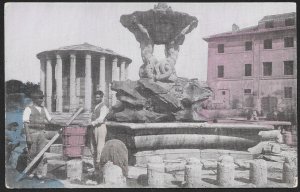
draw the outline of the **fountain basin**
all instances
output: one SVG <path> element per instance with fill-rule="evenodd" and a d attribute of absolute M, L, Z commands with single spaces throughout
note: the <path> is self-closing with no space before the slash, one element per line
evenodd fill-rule
<path fill-rule="evenodd" d="M 107 127 L 109 138 L 120 139 L 125 143 L 129 150 L 137 152 L 138 151 L 162 149 L 219 149 L 242 150 L 246 150 L 246 149 L 254 146 L 260 142 L 260 138 L 258 134 L 261 131 L 266 131 L 275 129 L 272 125 L 245 124 L 241 123 L 185 123 L 181 122 L 163 123 L 129 123 L 107 122 Z"/>

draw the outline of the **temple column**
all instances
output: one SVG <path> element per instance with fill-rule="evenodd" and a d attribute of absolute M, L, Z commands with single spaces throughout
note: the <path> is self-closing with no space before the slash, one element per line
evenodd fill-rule
<path fill-rule="evenodd" d="M 46 67 L 46 62 L 44 61 L 47 61 L 43 58 L 41 59 L 40 60 L 40 89 L 43 93 L 44 95 L 45 93 L 45 77 L 46 73 L 45 75 Z"/>
<path fill-rule="evenodd" d="M 84 104 L 85 111 L 89 112 L 91 111 L 92 93 L 92 86 L 91 69 L 91 56 L 88 52 L 85 57 L 85 106 Z"/>
<path fill-rule="evenodd" d="M 105 79 L 105 56 L 101 56 L 100 59 L 100 63 L 99 78 L 99 90 L 101 90 L 105 95 L 105 86 L 106 88 L 105 84 L 106 86 Z"/>
<path fill-rule="evenodd" d="M 58 112 L 62 112 L 63 97 L 62 84 L 62 60 L 60 55 L 58 53 L 56 56 L 56 64 L 57 68 L 56 75 L 56 83 L 57 81 L 56 90 L 56 97 L 57 95 L 56 102 L 56 111 Z"/>
<path fill-rule="evenodd" d="M 128 68 L 129 64 L 127 62 L 125 65 L 125 80 L 129 79 L 128 78 Z"/>
<path fill-rule="evenodd" d="M 51 60 L 48 56 L 47 58 L 46 65 L 46 106 L 49 112 L 52 112 L 52 65 Z"/>
<path fill-rule="evenodd" d="M 125 61 L 122 61 L 120 65 L 120 81 L 125 81 L 125 72 L 126 74 L 125 69 Z"/>
<path fill-rule="evenodd" d="M 112 61 L 112 82 L 115 81 L 119 81 L 119 71 L 117 65 L 118 59 L 116 58 L 115 57 Z M 111 96 L 112 100 L 112 104 L 113 106 L 116 102 L 116 93 L 115 91 L 111 91 L 112 97 Z"/>
<path fill-rule="evenodd" d="M 70 112 L 74 112 L 75 109 L 76 111 L 76 88 L 75 90 L 76 86 L 76 56 L 75 54 L 71 54 L 70 57 Z"/>

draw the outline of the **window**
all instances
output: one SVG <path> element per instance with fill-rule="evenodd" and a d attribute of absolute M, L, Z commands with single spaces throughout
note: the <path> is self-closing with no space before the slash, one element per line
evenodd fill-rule
<path fill-rule="evenodd" d="M 263 75 L 266 76 L 271 76 L 272 74 L 272 62 L 263 62 Z"/>
<path fill-rule="evenodd" d="M 251 89 L 244 89 L 244 94 L 251 94 Z"/>
<path fill-rule="evenodd" d="M 264 41 L 264 49 L 272 49 L 272 39 L 267 39 L 265 40 Z"/>
<path fill-rule="evenodd" d="M 287 98 L 292 98 L 292 87 L 284 87 L 284 97 Z"/>
<path fill-rule="evenodd" d="M 292 61 L 284 61 L 284 75 L 293 75 L 293 66 L 294 62 Z"/>
<path fill-rule="evenodd" d="M 274 22 L 272 21 L 266 21 L 265 24 L 265 28 L 273 28 L 274 26 Z"/>
<path fill-rule="evenodd" d="M 224 67 L 225 66 L 221 65 L 219 66 L 218 67 L 218 78 L 220 78 L 224 77 Z"/>
<path fill-rule="evenodd" d="M 294 41 L 293 37 L 285 37 L 284 40 L 284 47 L 294 47 Z"/>
<path fill-rule="evenodd" d="M 222 95 L 226 95 L 226 92 L 224 91 L 222 91 Z"/>
<path fill-rule="evenodd" d="M 295 25 L 295 20 L 292 18 L 287 18 L 289 19 L 285 19 L 285 26 L 291 26 Z"/>
<path fill-rule="evenodd" d="M 246 42 L 245 43 L 245 49 L 246 51 L 251 50 L 252 50 L 252 41 L 248 41 Z"/>
<path fill-rule="evenodd" d="M 245 76 L 252 76 L 252 65 L 250 64 L 245 64 Z"/>
<path fill-rule="evenodd" d="M 218 44 L 218 53 L 224 53 L 224 44 Z"/>

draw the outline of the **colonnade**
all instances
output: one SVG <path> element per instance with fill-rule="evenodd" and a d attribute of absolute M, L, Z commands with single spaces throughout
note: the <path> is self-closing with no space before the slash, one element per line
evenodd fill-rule
<path fill-rule="evenodd" d="M 102 90 L 105 94 L 106 90 L 106 71 L 105 67 L 106 59 L 106 55 L 100 55 L 99 70 L 99 82 L 92 82 L 92 63 L 91 61 L 92 57 L 90 52 L 85 53 L 85 77 L 84 107 L 85 111 L 90 112 L 92 103 L 92 83 L 99 83 L 99 90 Z M 52 58 L 47 55 L 44 59 L 40 59 L 40 87 L 46 97 L 45 103 L 48 110 L 52 113 L 52 98 L 53 94 L 52 75 Z M 56 52 L 56 57 L 55 74 L 54 74 L 56 81 L 56 112 L 63 112 L 63 67 L 62 56 Z M 70 97 L 70 113 L 77 109 L 76 86 L 76 68 L 77 62 L 75 53 L 69 53 L 70 61 L 70 85 L 69 89 Z M 111 74 L 112 78 L 112 81 L 125 81 L 128 77 L 128 63 L 123 59 L 121 59 L 115 56 L 112 60 L 111 66 L 112 66 Z M 112 105 L 117 101 L 114 93 L 112 96 Z M 118 67 L 118 62 L 120 63 L 120 67 Z"/>

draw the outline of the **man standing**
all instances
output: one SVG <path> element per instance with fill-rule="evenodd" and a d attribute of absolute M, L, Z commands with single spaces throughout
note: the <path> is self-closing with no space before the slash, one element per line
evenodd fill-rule
<path fill-rule="evenodd" d="M 48 142 L 57 132 L 55 131 L 46 131 L 44 126 L 48 123 L 55 123 L 51 117 L 48 111 L 42 104 L 44 100 L 44 96 L 42 91 L 38 90 L 31 93 L 31 98 L 33 102 L 33 105 L 26 107 L 23 114 L 23 119 L 27 145 L 28 153 L 28 163 L 30 163 L 39 152 L 46 146 Z M 40 158 L 40 160 L 36 163 L 36 167 L 33 167 L 33 171 L 30 177 L 32 177 L 35 175 L 40 179 L 45 177 L 46 174 L 43 168 L 44 164 L 42 160 L 44 158 Z"/>
<path fill-rule="evenodd" d="M 105 143 L 105 139 L 106 135 L 107 132 L 105 123 L 104 123 L 106 115 L 107 115 L 109 110 L 108 108 L 103 101 L 103 95 L 104 95 L 102 91 L 97 91 L 94 93 L 95 99 L 95 107 L 92 113 L 91 122 L 91 123 L 88 127 L 88 131 L 89 147 L 90 147 L 93 154 L 95 171 L 98 172 L 99 170 L 100 156 Z"/>

